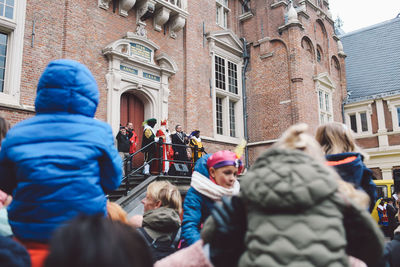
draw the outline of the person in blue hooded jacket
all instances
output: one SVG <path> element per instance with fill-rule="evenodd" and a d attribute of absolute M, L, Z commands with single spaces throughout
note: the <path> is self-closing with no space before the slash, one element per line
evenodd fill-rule
<path fill-rule="evenodd" d="M 366 167 L 363 161 L 367 155 L 362 154 L 360 149 L 356 144 L 351 130 L 344 124 L 336 122 L 332 122 L 320 126 L 317 130 L 316 139 L 322 147 L 326 155 L 327 165 L 332 166 L 337 172 L 343 180 L 352 184 L 358 189 L 364 190 L 368 195 L 370 199 L 370 208 L 369 206 L 370 213 L 373 209 L 377 198 L 376 186 L 373 180 L 373 174 L 371 170 Z"/>
<path fill-rule="evenodd" d="M 54 60 L 46 67 L 38 83 L 35 103 L 36 115 L 15 125 L 7 134 L 2 143 L 0 154 L 0 189 L 13 196 L 13 200 L 8 209 L 9 222 L 16 238 L 23 242 L 32 242 L 47 243 L 53 231 L 61 225 L 80 214 L 102 214 L 106 216 L 106 193 L 115 189 L 121 184 L 122 172 L 121 167 L 122 163 L 114 144 L 112 132 L 109 125 L 94 118 L 99 99 L 99 93 L 96 82 L 90 71 L 83 64 L 70 60 Z"/>
<path fill-rule="evenodd" d="M 204 222 L 210 214 L 213 207 L 214 202 L 220 201 L 222 196 L 231 196 L 239 193 L 240 187 L 237 176 L 242 171 L 243 167 L 242 163 L 237 157 L 236 153 L 224 150 L 225 151 L 219 151 L 213 154 L 206 154 L 197 161 L 192 175 L 191 186 L 188 191 L 185 198 L 183 208 L 182 236 L 184 241 L 184 245 L 188 246 L 193 244 L 200 239 L 200 230 Z"/>

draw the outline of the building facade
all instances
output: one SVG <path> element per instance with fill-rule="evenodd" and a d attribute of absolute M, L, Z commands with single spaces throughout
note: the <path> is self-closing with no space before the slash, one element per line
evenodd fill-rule
<path fill-rule="evenodd" d="M 400 44 L 400 16 L 391 20 L 362 29 L 341 36 L 345 52 L 348 56 L 346 60 L 348 88 L 349 95 L 345 107 L 345 122 L 354 132 L 360 146 L 364 148 L 371 158 L 366 161 L 368 167 L 372 169 L 377 179 L 391 179 L 395 176 L 400 177 L 400 56 L 399 48 Z"/>
<path fill-rule="evenodd" d="M 276 140 L 287 127 L 298 122 L 310 123 L 312 132 L 320 123 L 328 121 L 342 121 L 342 104 L 346 94 L 345 81 L 344 55 L 339 39 L 334 34 L 334 28 L 327 0 L 266 1 L 226 0 L 87 0 L 5 0 L 0 6 L 0 81 L 2 85 L 0 92 L 0 111 L 12 124 L 34 115 L 34 101 L 37 82 L 48 61 L 60 58 L 74 59 L 88 66 L 98 83 L 101 98 L 95 118 L 107 121 L 116 134 L 120 125 L 132 121 L 137 132 L 142 133 L 141 123 L 147 118 L 167 119 L 171 130 L 180 123 L 188 133 L 195 129 L 200 130 L 207 152 L 234 148 L 242 138 L 248 139 L 247 157 L 251 163 L 258 154 Z"/>

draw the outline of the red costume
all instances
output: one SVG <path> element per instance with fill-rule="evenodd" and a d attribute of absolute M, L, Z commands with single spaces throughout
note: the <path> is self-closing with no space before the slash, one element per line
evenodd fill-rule
<path fill-rule="evenodd" d="M 130 146 L 129 153 L 132 154 L 136 152 L 137 150 L 137 144 L 139 141 L 137 134 L 132 130 L 132 137 L 130 139 Z"/>
<path fill-rule="evenodd" d="M 161 121 L 161 127 L 162 128 L 157 131 L 156 136 L 159 137 L 163 138 L 163 142 L 171 144 L 170 134 L 169 133 L 166 128 L 166 120 L 162 120 L 164 121 Z M 172 160 L 174 152 L 171 145 L 165 145 L 164 143 L 163 148 L 163 160 Z M 172 163 L 171 161 L 163 161 L 163 166 L 162 170 L 164 173 L 168 173 L 168 171 Z"/>

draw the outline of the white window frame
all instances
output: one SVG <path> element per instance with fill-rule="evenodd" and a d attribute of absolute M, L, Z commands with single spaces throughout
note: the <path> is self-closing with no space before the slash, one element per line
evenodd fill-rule
<path fill-rule="evenodd" d="M 14 15 L 12 20 L 5 17 L 0 16 L 0 31 L 8 35 L 7 51 L 6 56 L 6 67 L 5 72 L 3 92 L 0 92 L 0 104 L 8 106 L 13 106 L 24 107 L 20 103 L 20 89 L 21 83 L 22 63 L 23 53 L 25 17 L 26 7 L 26 0 L 14 0 Z"/>
<path fill-rule="evenodd" d="M 214 51 L 212 53 L 212 73 L 213 95 L 213 110 L 214 132 L 215 140 L 220 141 L 238 143 L 243 136 L 243 113 L 242 90 L 241 86 L 242 82 L 241 69 L 242 71 L 242 59 L 228 52 L 217 47 L 214 47 Z M 216 87 L 215 78 L 216 80 L 215 71 L 215 62 L 216 56 L 225 59 L 225 91 Z M 236 94 L 229 91 L 228 61 L 235 64 L 237 68 L 237 79 L 238 93 Z M 223 133 L 221 134 L 217 133 L 216 102 L 217 97 L 222 98 L 222 122 Z M 235 137 L 230 136 L 230 125 L 229 102 L 231 101 L 235 102 L 234 110 L 235 116 Z"/>
<path fill-rule="evenodd" d="M 363 102 L 359 103 L 351 104 L 346 105 L 345 112 L 345 124 L 351 129 L 350 115 L 355 115 L 356 119 L 357 132 L 354 132 L 355 136 L 358 137 L 368 136 L 372 135 L 372 123 L 371 119 L 372 113 L 372 109 L 371 105 L 372 101 L 366 101 L 368 102 Z M 361 115 L 362 113 L 366 113 L 367 124 L 368 130 L 366 131 L 362 131 Z"/>
<path fill-rule="evenodd" d="M 333 117 L 332 98 L 332 91 L 327 88 L 319 87 L 317 90 L 318 105 L 319 123 L 322 124 L 333 121 Z M 320 94 L 322 94 L 322 100 L 321 102 Z M 327 102 L 329 106 L 327 109 L 326 104 Z M 325 119 L 321 120 L 321 118 L 322 117 Z"/>
<path fill-rule="evenodd" d="M 221 27 L 225 29 L 229 28 L 228 27 L 228 18 L 230 10 L 228 7 L 228 1 L 230 0 L 216 0 L 216 24 Z"/>
<path fill-rule="evenodd" d="M 400 96 L 397 96 L 393 97 L 385 98 L 382 100 L 386 100 L 389 110 L 391 113 L 393 129 L 394 132 L 400 132 L 399 121 L 400 117 L 399 119 L 397 112 L 397 108 L 400 108 Z"/>

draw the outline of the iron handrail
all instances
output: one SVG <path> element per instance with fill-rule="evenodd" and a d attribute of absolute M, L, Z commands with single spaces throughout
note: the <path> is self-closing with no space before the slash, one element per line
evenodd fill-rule
<path fill-rule="evenodd" d="M 147 163 L 151 165 L 153 161 L 159 161 L 159 175 L 162 175 L 163 165 L 164 162 L 170 162 L 186 164 L 193 164 L 192 160 L 185 161 L 179 160 L 171 160 L 163 158 L 163 152 L 164 150 L 163 145 L 170 145 L 174 147 L 179 147 L 192 148 L 187 145 L 176 144 L 170 143 L 164 143 L 162 138 L 159 138 L 159 141 L 153 141 L 131 154 L 123 160 L 123 167 L 125 171 L 121 182 L 125 182 L 125 188 L 124 195 L 127 195 L 130 189 L 130 184 L 129 177 L 139 173 L 139 172 L 143 170 Z M 143 152 L 148 148 L 157 144 L 158 144 L 159 153 L 159 157 L 154 157 L 149 161 L 144 163 L 137 168 L 133 170 L 129 170 L 128 167 L 132 161 L 133 157 L 137 155 L 138 153 Z M 196 163 L 198 157 L 198 147 L 194 145 L 194 158 Z"/>

